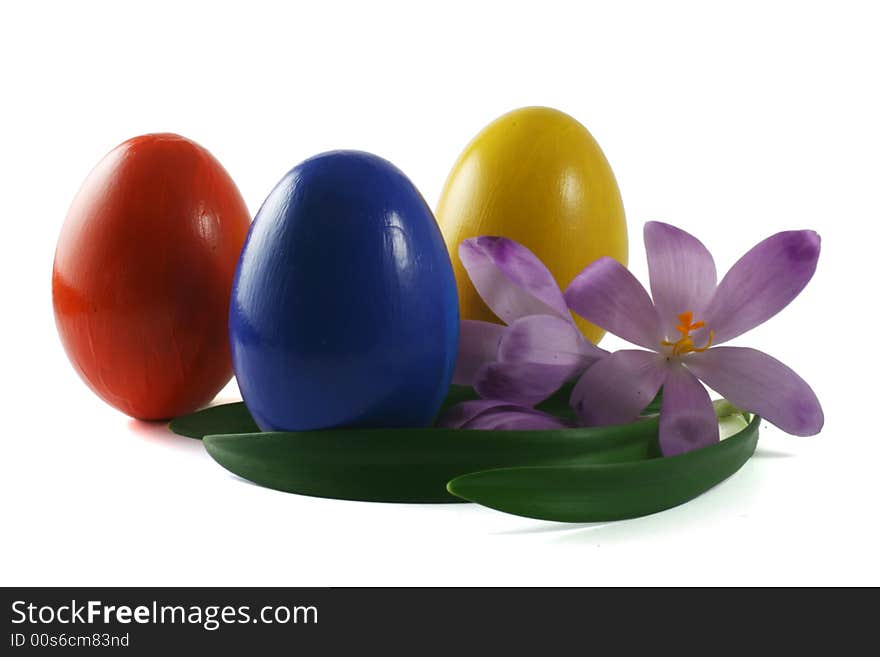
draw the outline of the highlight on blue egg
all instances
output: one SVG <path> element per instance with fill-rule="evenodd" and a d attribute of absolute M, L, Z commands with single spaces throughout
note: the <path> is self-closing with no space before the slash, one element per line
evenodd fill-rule
<path fill-rule="evenodd" d="M 229 326 L 233 365 L 242 397 L 259 427 L 265 431 L 295 431 L 337 427 L 419 427 L 431 424 L 449 388 L 458 345 L 458 300 L 449 254 L 433 214 L 412 182 L 390 162 L 366 152 L 334 151 L 311 157 L 288 172 L 268 195 L 249 230 L 235 276 L 230 307 Z"/>

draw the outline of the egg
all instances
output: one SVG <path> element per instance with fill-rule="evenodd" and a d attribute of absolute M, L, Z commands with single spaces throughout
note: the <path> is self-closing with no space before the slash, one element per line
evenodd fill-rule
<path fill-rule="evenodd" d="M 59 237 L 53 267 L 52 294 L 57 330 L 72 365 L 95 393 L 112 406 L 133 417 L 146 420 L 165 419 L 190 412 L 210 401 L 232 376 L 226 320 L 234 271 L 251 220 L 248 210 L 231 177 L 208 151 L 186 138 L 172 134 L 149 134 L 127 140 L 104 157 L 84 182 L 71 205 Z"/>
<path fill-rule="evenodd" d="M 306 430 L 333 427 L 418 427 L 431 423 L 450 385 L 458 341 L 458 304 L 450 258 L 432 212 L 410 180 L 392 164 L 370 153 L 336 150 L 310 158 L 288 172 L 270 193 L 256 216 L 243 249 L 234 281 L 229 322 L 234 369 L 245 403 L 261 430 Z"/>
<path fill-rule="evenodd" d="M 602 256 L 609 256 L 627 264 L 627 234 L 623 205 L 614 175 L 601 149 L 588 130 L 573 118 L 558 110 L 541 107 L 526 107 L 507 113 L 484 128 L 466 147 L 452 168 L 440 197 L 436 215 L 451 254 L 459 291 L 461 316 L 466 319 L 499 321 L 483 302 L 470 281 L 458 256 L 458 246 L 464 239 L 481 235 L 503 236 L 524 244 L 545 263 L 562 289 L 588 264 Z M 596 342 L 604 335 L 600 328 L 576 317 L 580 328 L 591 341 Z"/>

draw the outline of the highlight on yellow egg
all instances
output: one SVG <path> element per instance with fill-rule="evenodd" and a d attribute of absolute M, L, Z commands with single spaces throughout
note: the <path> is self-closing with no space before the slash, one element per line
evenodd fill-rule
<path fill-rule="evenodd" d="M 627 234 L 623 204 L 613 172 L 601 148 L 587 129 L 572 117 L 558 110 L 542 107 L 526 107 L 509 112 L 485 127 L 466 147 L 451 170 L 440 197 L 436 217 L 450 251 L 459 292 L 461 318 L 498 321 L 476 292 L 458 256 L 458 245 L 465 239 L 482 235 L 496 235 L 506 237 L 525 245 L 547 265 L 562 290 L 587 265 L 602 256 L 609 256 L 627 265 Z M 579 327 L 592 342 L 598 342 L 605 332 L 580 318 L 576 318 Z"/>

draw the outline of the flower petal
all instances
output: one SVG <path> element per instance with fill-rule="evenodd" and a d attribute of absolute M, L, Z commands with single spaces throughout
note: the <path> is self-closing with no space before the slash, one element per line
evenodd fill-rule
<path fill-rule="evenodd" d="M 543 263 L 528 249 L 515 241 L 501 237 L 484 236 L 464 240 L 459 247 L 460 258 L 475 288 L 483 300 L 498 317 L 508 324 L 521 317 L 538 314 L 554 314 L 564 318 L 570 318 L 570 314 L 554 277 Z"/>
<path fill-rule="evenodd" d="M 496 407 L 511 407 L 512 405 L 505 401 L 501 400 L 493 400 L 479 399 L 458 403 L 443 412 L 436 422 L 437 426 L 448 428 L 460 428 L 481 414 Z"/>
<path fill-rule="evenodd" d="M 667 336 L 676 335 L 677 315 L 691 311 L 697 319 L 701 317 L 715 289 L 717 278 L 715 264 L 711 254 L 701 242 L 688 233 L 671 225 L 659 222 L 647 222 L 644 228 L 644 238 L 647 256 L 652 297 Z"/>
<path fill-rule="evenodd" d="M 579 372 L 597 359 L 608 354 L 605 350 L 600 349 L 587 340 L 573 323 L 553 315 L 535 315 L 518 319 L 502 335 L 497 351 L 497 360 L 505 362 L 527 362 L 570 366 Z"/>
<path fill-rule="evenodd" d="M 589 265 L 574 278 L 564 293 L 565 299 L 571 309 L 583 318 L 620 337 L 648 349 L 657 349 L 663 337 L 658 314 L 648 294 L 626 267 L 610 257 L 602 257 Z"/>
<path fill-rule="evenodd" d="M 708 306 L 704 317 L 707 327 L 713 329 L 715 345 L 729 340 L 757 326 L 776 314 L 791 302 L 807 284 L 815 271 L 820 251 L 820 236 L 812 230 L 780 232 L 761 242 L 744 255 L 730 270 L 720 283 Z"/>
<path fill-rule="evenodd" d="M 500 341 L 503 334 L 507 329 L 504 325 L 474 320 L 461 320 L 458 353 L 452 382 L 456 384 L 472 386 L 477 372 L 483 366 L 498 359 L 498 350 Z"/>
<path fill-rule="evenodd" d="M 570 428 L 570 424 L 559 418 L 530 408 L 519 406 L 496 400 L 477 400 L 460 403 L 452 407 L 438 419 L 437 425 L 446 428 L 452 428 L 482 430 L 536 430 Z"/>
<path fill-rule="evenodd" d="M 687 360 L 686 366 L 709 386 L 738 407 L 755 413 L 788 433 L 799 436 L 814 435 L 820 431 L 824 423 L 824 414 L 816 395 L 809 385 L 793 371 L 775 358 L 755 349 L 736 347 L 717 347 L 700 354 L 695 354 Z"/>
<path fill-rule="evenodd" d="M 498 399 L 519 405 L 530 406 L 537 404 L 551 395 L 578 372 L 577 368 L 567 365 L 557 365 L 523 362 L 497 362 L 488 364 L 479 370 L 475 378 L 474 387 L 478 394 L 485 399 Z"/>
<path fill-rule="evenodd" d="M 655 353 L 638 350 L 620 350 L 598 361 L 585 372 L 572 391 L 571 404 L 584 426 L 595 426 L 621 424 L 634 420 L 656 395 L 665 378 L 667 369 L 664 358 Z"/>
<path fill-rule="evenodd" d="M 508 406 L 504 407 L 497 407 L 480 415 L 461 428 L 470 430 L 547 430 L 571 428 L 572 425 L 557 417 L 527 407 Z"/>
<path fill-rule="evenodd" d="M 659 445 L 664 456 L 672 456 L 684 453 L 719 442 L 719 427 L 712 403 L 707 391 L 697 378 L 681 365 L 670 366 L 663 388 L 663 395 L 659 423 Z"/>

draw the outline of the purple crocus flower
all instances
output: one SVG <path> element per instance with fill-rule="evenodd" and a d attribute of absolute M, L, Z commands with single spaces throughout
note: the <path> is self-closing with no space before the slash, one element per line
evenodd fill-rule
<path fill-rule="evenodd" d="M 480 399 L 457 404 L 444 413 L 438 420 L 438 426 L 449 428 L 485 430 L 541 430 L 571 428 L 572 424 L 554 416 L 529 407 L 515 404 L 501 400 L 490 400 Z"/>
<path fill-rule="evenodd" d="M 561 291 L 549 270 L 530 250 L 515 241 L 501 237 L 483 236 L 464 240 L 459 247 L 460 258 L 475 288 L 487 305 L 506 325 L 474 320 L 462 320 L 460 328 L 459 352 L 453 382 L 473 386 L 481 397 L 524 406 L 532 406 L 547 398 L 567 381 L 575 378 L 594 362 L 608 353 L 587 341 L 576 326 Z"/>
<path fill-rule="evenodd" d="M 487 305 L 505 324 L 471 320 L 461 320 L 459 350 L 453 382 L 474 387 L 483 399 L 457 404 L 438 420 L 439 427 L 490 430 L 531 430 L 569 428 L 572 424 L 530 407 L 550 396 L 566 382 L 575 378 L 607 353 L 586 340 L 574 323 L 561 291 L 549 270 L 530 250 L 515 241 L 501 237 L 484 236 L 464 240 L 459 247 L 460 258 L 475 288 Z"/>
<path fill-rule="evenodd" d="M 824 423 L 823 411 L 813 389 L 790 368 L 765 353 L 749 348 L 716 346 L 742 334 L 778 313 L 800 293 L 815 272 L 820 249 L 820 237 L 813 231 L 791 231 L 774 234 L 746 253 L 717 285 L 714 259 L 701 242 L 686 232 L 665 223 L 648 222 L 644 230 L 652 298 L 626 268 L 612 258 L 601 258 L 586 267 L 571 283 L 564 294 L 569 308 L 589 321 L 626 340 L 649 350 L 619 350 L 587 369 L 573 390 L 571 403 L 584 426 L 619 424 L 632 421 L 663 386 L 658 439 L 664 455 L 680 454 L 719 441 L 718 425 L 710 398 L 701 381 L 739 407 L 759 415 L 792 435 L 818 434 Z"/>

